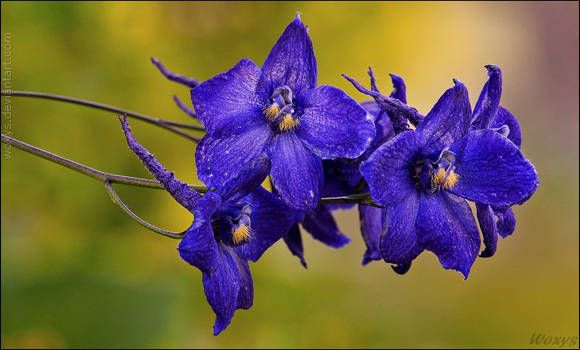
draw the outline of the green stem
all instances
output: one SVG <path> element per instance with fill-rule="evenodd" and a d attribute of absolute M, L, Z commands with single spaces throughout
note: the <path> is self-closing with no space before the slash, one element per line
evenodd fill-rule
<path fill-rule="evenodd" d="M 150 230 L 154 232 L 162 235 L 168 237 L 176 239 L 180 239 L 184 236 L 185 231 L 181 233 L 177 233 L 165 230 L 157 227 L 149 223 L 142 219 L 133 212 L 120 198 L 112 186 L 111 182 L 105 180 L 104 183 L 107 190 L 113 202 L 120 206 L 128 215 L 143 226 Z"/>

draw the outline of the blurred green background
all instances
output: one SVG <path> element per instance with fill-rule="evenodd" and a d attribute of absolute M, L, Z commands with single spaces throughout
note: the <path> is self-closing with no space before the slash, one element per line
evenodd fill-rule
<path fill-rule="evenodd" d="M 245 56 L 260 64 L 297 10 L 309 27 L 318 61 L 319 83 L 338 86 L 361 102 L 364 98 L 339 76 L 344 72 L 367 84 L 366 68 L 372 65 L 384 94 L 392 89 L 386 74 L 397 73 L 406 79 L 409 103 L 425 114 L 456 77 L 468 86 L 473 105 L 486 79 L 485 64 L 501 65 L 504 78 L 502 103 L 518 117 L 522 128 L 524 153 L 535 165 L 542 181 L 531 201 L 514 209 L 518 219 L 515 235 L 500 241 L 496 257 L 477 260 L 467 281 L 457 272 L 444 270 L 432 253 L 421 254 L 408 274 L 401 277 L 380 261 L 363 268 L 360 263 L 364 250 L 355 210 L 338 213 L 339 225 L 353 240 L 337 252 L 304 235 L 307 271 L 280 241 L 252 268 L 255 285 L 255 305 L 248 311 L 237 311 L 230 328 L 215 338 L 210 331 L 215 317 L 203 294 L 200 272 L 182 261 L 176 252 L 177 241 L 155 235 L 130 219 L 110 201 L 100 182 L 2 144 L 1 347 L 527 347 L 534 332 L 552 336 L 578 336 L 578 179 L 578 2 L 554 3 L 379 3 L 292 3 L 92 3 L 2 2 L 2 78 L 10 70 L 10 79 L 2 81 L 2 88 L 48 92 L 97 101 L 176 121 L 191 121 L 174 106 L 171 96 L 176 94 L 189 103 L 187 89 L 163 78 L 148 59 L 154 55 L 171 70 L 204 80 L 228 69 Z M 143 177 L 150 176 L 126 145 L 114 114 L 62 103 L 16 97 L 1 100 L 11 108 L 11 114 L 3 114 L 1 132 L 104 171 Z M 194 144 L 160 128 L 132 120 L 135 136 L 182 180 L 195 183 Z M 156 225 L 178 232 L 191 224 L 191 215 L 162 191 L 116 186 L 120 194 L 137 213 Z"/>

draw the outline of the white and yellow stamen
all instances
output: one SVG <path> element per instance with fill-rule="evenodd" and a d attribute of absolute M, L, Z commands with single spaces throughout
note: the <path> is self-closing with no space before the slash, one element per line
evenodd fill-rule
<path fill-rule="evenodd" d="M 282 132 L 289 131 L 293 129 L 299 124 L 299 120 L 298 119 L 294 119 L 290 113 L 288 113 L 283 117 L 278 126 L 279 130 Z"/>
<path fill-rule="evenodd" d="M 440 168 L 431 175 L 431 184 L 432 188 L 438 187 L 441 189 L 451 189 L 458 181 L 460 176 L 452 170 L 448 173 L 446 178 L 446 169 Z"/>
<path fill-rule="evenodd" d="M 274 102 L 272 105 L 268 106 L 264 106 L 263 112 L 266 117 L 269 121 L 271 121 L 277 116 L 280 111 L 280 108 L 278 104 Z"/>
<path fill-rule="evenodd" d="M 237 245 L 251 238 L 252 236 L 251 229 L 247 226 L 243 224 L 240 224 L 234 231 L 232 235 L 232 240 L 235 245 Z"/>

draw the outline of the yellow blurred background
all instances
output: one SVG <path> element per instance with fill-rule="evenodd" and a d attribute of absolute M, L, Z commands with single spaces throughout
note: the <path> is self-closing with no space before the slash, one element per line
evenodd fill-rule
<path fill-rule="evenodd" d="M 2 73 L 10 71 L 11 89 L 54 93 L 101 102 L 158 117 L 184 122 L 192 121 L 174 106 L 171 95 L 176 94 L 189 104 L 188 90 L 163 78 L 148 59 L 153 55 L 173 71 L 204 80 L 228 69 L 245 56 L 260 65 L 297 10 L 309 28 L 318 62 L 319 83 L 338 86 L 359 101 L 366 99 L 339 75 L 345 72 L 367 85 L 367 66 L 374 68 L 382 93 L 390 93 L 389 72 L 405 77 L 409 103 L 425 114 L 456 77 L 467 85 L 473 106 L 487 77 L 484 64 L 498 64 L 504 76 L 502 103 L 518 117 L 522 128 L 524 154 L 536 165 L 542 183 L 526 205 L 514 207 L 518 221 L 515 235 L 501 241 L 493 259 L 477 259 L 466 282 L 458 272 L 444 270 L 431 252 L 420 255 L 407 275 L 399 276 L 381 261 L 363 268 L 360 263 L 364 250 L 355 210 L 338 213 L 339 225 L 353 242 L 336 252 L 304 234 L 305 254 L 310 267 L 305 271 L 280 241 L 258 263 L 252 264 L 256 299 L 250 311 L 237 311 L 229 328 L 216 338 L 210 331 L 215 317 L 202 292 L 201 273 L 178 258 L 177 241 L 156 235 L 131 220 L 109 200 L 102 183 L 2 144 L 1 347 L 277 347 L 529 347 L 532 335 L 578 337 L 578 201 L 578 2 L 383 3 L 379 2 L 140 3 L 135 2 L 91 3 L 2 2 Z M 2 114 L 2 133 L 104 171 L 142 177 L 150 177 L 126 145 L 116 115 L 79 106 L 40 100 L 2 97 L 3 105 L 10 104 L 11 114 Z M 195 183 L 194 144 L 160 128 L 132 120 L 135 137 L 182 180 Z M 191 224 L 191 215 L 164 192 L 117 185 L 118 192 L 137 213 L 158 226 L 179 232 Z"/>

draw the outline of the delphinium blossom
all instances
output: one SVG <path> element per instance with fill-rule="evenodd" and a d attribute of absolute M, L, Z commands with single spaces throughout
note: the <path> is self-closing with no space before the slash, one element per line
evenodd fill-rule
<path fill-rule="evenodd" d="M 457 270 L 467 277 L 480 248 L 481 241 L 478 229 L 467 200 L 500 208 L 504 208 L 525 202 L 536 190 L 539 180 L 533 165 L 523 156 L 517 146 L 504 136 L 493 130 L 470 130 L 472 115 L 467 90 L 461 82 L 454 80 L 455 86 L 447 90 L 424 119 L 417 126 L 415 130 L 411 130 L 402 123 L 394 125 L 396 136 L 381 146 L 362 163 L 360 169 L 369 186 L 372 198 L 386 207 L 383 230 L 379 242 L 382 258 L 387 262 L 396 264 L 395 271 L 405 273 L 410 267 L 413 260 L 424 250 L 433 251 L 444 268 Z"/>
<path fill-rule="evenodd" d="M 214 335 L 218 334 L 229 325 L 236 309 L 249 309 L 253 303 L 253 283 L 248 261 L 257 261 L 268 248 L 285 235 L 291 226 L 302 220 L 303 213 L 289 207 L 271 193 L 259 186 L 267 175 L 264 171 L 269 160 L 265 155 L 260 155 L 246 165 L 232 178 L 214 191 L 210 191 L 202 196 L 177 179 L 158 162 L 155 157 L 139 144 L 132 134 L 126 119 L 120 119 L 129 147 L 141 160 L 150 172 L 176 200 L 194 215 L 194 222 L 187 230 L 179 245 L 179 253 L 183 260 L 196 267 L 202 272 L 204 288 L 207 300 L 216 314 L 216 320 L 214 326 Z"/>
<path fill-rule="evenodd" d="M 484 85 L 473 111 L 471 128 L 472 130 L 489 128 L 500 133 L 505 136 L 521 149 L 521 133 L 518 121 L 508 110 L 500 105 L 499 101 L 501 96 L 502 80 L 500 67 L 493 65 L 484 66 L 488 71 L 489 79 Z M 511 208 L 493 208 L 487 204 L 475 203 L 477 211 L 477 218 L 482 232 L 485 249 L 480 253 L 480 257 L 490 257 L 494 255 L 497 244 L 497 236 L 507 237 L 512 234 L 515 228 L 515 217 Z M 384 210 L 369 206 L 359 206 L 360 213 L 361 231 L 368 248 L 363 259 L 363 265 L 370 260 L 378 260 L 382 258 L 378 245 L 383 228 Z M 391 97 L 397 97 L 401 102 L 406 103 L 406 99 L 391 94 Z M 377 126 L 377 136 L 374 140 L 379 139 Z M 396 266 L 394 271 L 399 271 Z M 367 106 L 367 110 L 372 111 Z M 365 153 L 370 152 L 370 148 Z M 374 106 L 378 108 L 375 102 Z"/>
<path fill-rule="evenodd" d="M 290 206 L 308 212 L 314 212 L 320 200 L 323 181 L 322 159 L 345 158 L 355 158 L 361 155 L 373 139 L 375 131 L 372 117 L 357 103 L 343 91 L 329 85 L 317 86 L 317 65 L 310 37 L 298 14 L 285 30 L 272 49 L 261 68 L 249 59 L 242 59 L 233 68 L 206 81 L 191 90 L 192 101 L 197 116 L 208 131 L 196 149 L 196 164 L 199 176 L 210 188 L 218 187 L 232 177 L 243 165 L 262 153 L 266 153 L 271 160 L 270 177 L 277 194 Z"/>

